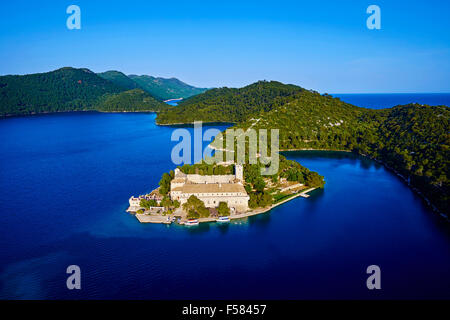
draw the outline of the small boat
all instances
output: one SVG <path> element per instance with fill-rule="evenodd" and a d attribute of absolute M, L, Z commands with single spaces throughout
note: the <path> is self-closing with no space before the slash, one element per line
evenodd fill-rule
<path fill-rule="evenodd" d="M 220 222 L 229 222 L 230 220 L 231 219 L 227 216 L 221 216 L 215 221 Z"/>
<path fill-rule="evenodd" d="M 185 222 L 185 225 L 191 226 L 194 225 L 198 225 L 199 223 L 200 222 L 196 219 L 189 219 L 189 220 Z"/>

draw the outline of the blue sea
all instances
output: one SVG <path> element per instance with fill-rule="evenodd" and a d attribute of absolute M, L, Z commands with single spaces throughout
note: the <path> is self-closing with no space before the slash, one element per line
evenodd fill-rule
<path fill-rule="evenodd" d="M 395 175 L 373 161 L 348 153 L 306 151 L 287 153 L 287 157 L 325 176 L 326 189 L 313 191 L 310 198 L 297 198 L 265 214 L 220 225 L 213 223 L 192 227 L 170 225 L 140 224 L 134 216 L 125 212 L 130 196 L 146 193 L 155 188 L 163 172 L 173 169 L 170 154 L 175 142 L 170 141 L 174 128 L 155 125 L 155 115 L 146 113 L 66 113 L 4 119 L 0 121 L 0 299 L 342 299 L 357 298 L 361 299 L 450 298 L 450 239 L 449 224 L 431 210 Z M 81 269 L 81 290 L 67 290 L 66 285 L 66 267 L 77 264 Z M 366 267 L 374 264 L 381 267 L 381 290 L 366 289 Z M 222 131 L 227 126 L 214 126 Z"/>
<path fill-rule="evenodd" d="M 166 101 L 166 103 L 172 106 L 177 106 L 179 102 L 180 102 L 184 99 L 181 98 L 179 99 L 173 99 L 170 101 Z"/>
<path fill-rule="evenodd" d="M 390 108 L 399 105 L 403 105 L 411 103 L 425 104 L 433 106 L 442 105 L 450 106 L 450 93 L 396 93 L 388 94 L 384 93 L 372 94 L 356 94 L 336 93 L 331 96 L 337 97 L 346 102 L 361 107 L 375 109 Z M 176 99 L 166 103 L 175 106 L 183 99 Z"/>
<path fill-rule="evenodd" d="M 411 103 L 425 104 L 433 106 L 442 105 L 450 106 L 450 93 L 396 93 L 392 94 L 331 94 L 335 97 L 339 97 L 343 101 L 361 107 L 375 109 L 390 108 L 399 105 L 403 105 Z"/>

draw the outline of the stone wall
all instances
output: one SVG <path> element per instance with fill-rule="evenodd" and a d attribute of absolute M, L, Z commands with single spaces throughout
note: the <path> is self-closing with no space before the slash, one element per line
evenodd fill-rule
<path fill-rule="evenodd" d="M 187 181 L 193 183 L 201 184 L 208 183 L 230 183 L 234 181 L 235 179 L 235 175 L 206 175 L 192 174 L 188 174 L 187 177 Z"/>
<path fill-rule="evenodd" d="M 236 195 L 226 196 L 219 195 L 213 196 L 209 196 L 205 194 L 184 194 L 179 193 L 177 194 L 173 194 L 174 198 L 178 199 L 181 204 L 185 203 L 190 196 L 194 195 L 202 201 L 203 201 L 207 208 L 214 208 L 219 206 L 219 202 L 226 202 L 229 208 L 234 208 L 240 212 L 244 212 L 248 210 L 248 204 L 249 196 L 240 196 Z"/>

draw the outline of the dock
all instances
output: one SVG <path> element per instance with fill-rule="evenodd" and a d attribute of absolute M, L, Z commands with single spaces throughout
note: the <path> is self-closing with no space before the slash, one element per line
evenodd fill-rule
<path fill-rule="evenodd" d="M 256 215 L 267 212 L 280 205 L 287 202 L 292 200 L 298 197 L 309 198 L 310 196 L 308 193 L 316 189 L 317 188 L 309 188 L 289 198 L 265 208 L 260 208 L 237 214 L 229 216 L 230 220 L 240 219 Z M 140 223 L 154 223 L 171 224 L 173 216 L 169 215 L 168 216 L 145 214 L 134 214 Z M 199 223 L 210 222 L 216 222 L 217 218 L 210 217 L 206 218 L 198 218 Z M 179 224 L 183 225 L 188 220 L 182 219 Z"/>
<path fill-rule="evenodd" d="M 139 222 L 144 223 L 157 223 L 170 224 L 171 222 L 171 217 L 169 216 L 158 216 L 146 214 L 135 214 L 135 215 Z"/>

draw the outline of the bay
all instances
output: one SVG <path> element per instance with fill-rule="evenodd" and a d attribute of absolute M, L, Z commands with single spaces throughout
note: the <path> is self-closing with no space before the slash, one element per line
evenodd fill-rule
<path fill-rule="evenodd" d="M 285 155 L 326 177 L 326 189 L 313 191 L 309 199 L 297 198 L 265 214 L 236 221 L 226 225 L 211 223 L 189 228 L 175 225 L 140 224 L 133 216 L 125 212 L 129 196 L 146 193 L 156 187 L 162 173 L 175 168 L 169 156 L 175 143 L 170 138 L 175 128 L 155 125 L 155 114 L 137 113 L 69 113 L 5 119 L 0 121 L 0 299 L 230 299 L 284 299 L 361 298 L 365 299 L 450 298 L 450 241 L 448 224 L 435 214 L 396 176 L 377 163 L 350 153 L 320 152 L 292 152 Z M 379 265 L 382 273 L 382 290 L 372 292 L 366 288 L 366 267 L 373 264 Z M 66 289 L 66 267 L 73 264 L 79 265 L 82 272 L 82 290 Z M 227 126 L 213 126 L 223 131 Z"/>

